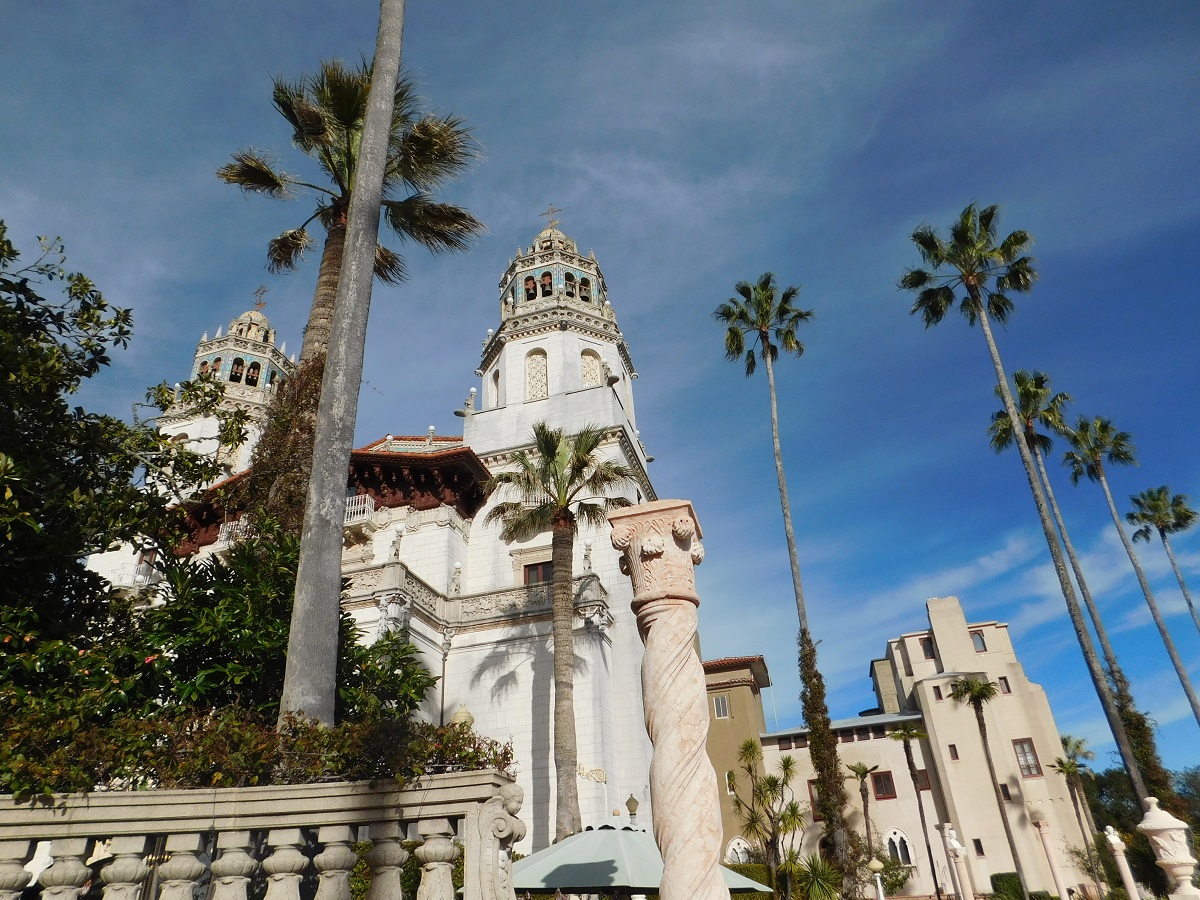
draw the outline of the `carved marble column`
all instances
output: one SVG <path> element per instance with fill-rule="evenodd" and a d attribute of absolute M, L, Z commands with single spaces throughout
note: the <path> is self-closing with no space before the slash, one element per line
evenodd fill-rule
<path fill-rule="evenodd" d="M 159 900 L 192 900 L 194 886 L 206 871 L 206 866 L 196 857 L 205 851 L 205 836 L 194 833 L 168 834 L 164 848 L 171 856 L 158 867 L 158 875 L 161 881 Z"/>
<path fill-rule="evenodd" d="M 953 852 L 950 846 L 948 832 L 951 828 L 950 823 L 939 823 L 934 826 L 942 834 L 943 848 L 949 864 L 949 872 L 952 890 L 957 900 L 968 900 L 961 886 Z"/>
<path fill-rule="evenodd" d="M 13 840 L 9 841 L 0 841 L 0 900 L 18 900 L 21 893 L 30 883 L 31 879 L 30 873 L 24 869 L 24 864 L 30 857 L 32 849 L 32 842 L 25 840 Z"/>
<path fill-rule="evenodd" d="M 144 860 L 150 849 L 150 843 L 146 836 L 117 836 L 112 839 L 109 848 L 114 858 L 101 870 L 100 877 L 105 886 L 103 892 L 104 900 L 137 900 L 142 890 L 142 884 L 150 872 L 150 867 Z"/>
<path fill-rule="evenodd" d="M 259 864 L 250 854 L 251 842 L 249 831 L 224 831 L 217 834 L 217 851 L 219 855 L 211 864 L 210 869 L 214 883 L 213 888 L 212 900 L 247 900 L 248 885 Z"/>
<path fill-rule="evenodd" d="M 65 838 L 52 840 L 50 852 L 55 862 L 40 874 L 38 881 L 43 887 L 42 897 L 46 900 L 77 900 L 85 883 L 89 880 L 92 871 L 83 863 L 86 858 L 90 840 L 86 838 Z"/>
<path fill-rule="evenodd" d="M 365 858 L 372 871 L 371 881 L 365 900 L 402 900 L 403 896 L 401 884 L 401 868 L 410 855 L 400 844 L 403 834 L 398 822 L 371 823 L 369 828 L 370 838 L 373 844 L 372 849 L 366 854 Z"/>
<path fill-rule="evenodd" d="M 352 829 L 348 826 L 322 826 L 318 831 L 318 840 L 325 848 L 313 858 L 314 867 L 319 874 L 315 900 L 350 900 L 350 874 L 357 862 L 357 855 L 350 846 L 353 839 Z"/>
<path fill-rule="evenodd" d="M 418 822 L 418 833 L 423 839 L 423 844 L 415 849 L 414 854 L 422 864 L 422 873 L 417 893 L 416 900 L 455 900 L 455 890 L 452 879 L 452 867 L 459 851 L 452 839 L 454 833 L 448 820 L 443 818 L 428 820 Z"/>
<path fill-rule="evenodd" d="M 1050 841 L 1050 826 L 1048 822 L 1041 818 L 1031 821 L 1038 832 L 1059 898 L 1068 898 L 1067 888 L 1062 878 Z"/>
<path fill-rule="evenodd" d="M 730 896 L 719 869 L 722 835 L 717 777 L 705 750 L 709 721 L 703 670 L 694 648 L 699 600 L 695 587 L 694 566 L 703 560 L 701 533 L 689 501 L 664 500 L 619 510 L 608 517 L 613 527 L 612 545 L 622 553 L 621 570 L 632 579 L 634 594 L 632 606 L 646 650 L 642 666 L 642 685 L 646 726 L 653 746 L 650 781 L 655 837 L 665 863 L 660 892 L 661 900 L 714 900 Z"/>
<path fill-rule="evenodd" d="M 1200 890 L 1191 881 L 1198 862 L 1192 852 L 1187 824 L 1159 807 L 1158 798 L 1149 797 L 1144 800 L 1147 810 L 1143 819 L 1136 829 L 1147 835 L 1157 859 L 1157 864 L 1166 874 L 1171 885 L 1169 897 L 1174 900 L 1200 900 Z"/>
<path fill-rule="evenodd" d="M 268 875 L 265 900 L 300 900 L 300 883 L 308 864 L 308 859 L 298 848 L 306 842 L 299 828 L 285 828 L 269 830 L 267 841 L 273 852 L 261 863 L 263 871 Z"/>
<path fill-rule="evenodd" d="M 1105 836 L 1111 849 L 1126 892 L 1129 900 L 1136 900 L 1141 897 L 1136 882 L 1133 876 L 1126 857 L 1126 847 L 1123 837 L 1110 825 L 1105 827 Z"/>

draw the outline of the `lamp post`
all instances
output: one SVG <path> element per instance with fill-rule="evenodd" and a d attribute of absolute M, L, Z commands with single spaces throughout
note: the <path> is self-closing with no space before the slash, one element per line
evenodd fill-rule
<path fill-rule="evenodd" d="M 635 828 L 637 825 L 636 815 L 639 805 L 640 805 L 637 799 L 631 794 L 625 803 L 626 808 L 629 814 L 630 826 Z"/>
<path fill-rule="evenodd" d="M 873 857 L 867 864 L 867 868 L 871 871 L 875 884 L 877 900 L 886 900 L 882 881 L 881 874 L 885 867 L 884 863 Z"/>

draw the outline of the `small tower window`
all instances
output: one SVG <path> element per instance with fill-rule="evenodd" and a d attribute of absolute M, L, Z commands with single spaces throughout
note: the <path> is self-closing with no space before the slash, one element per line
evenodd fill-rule
<path fill-rule="evenodd" d="M 591 299 L 591 287 L 590 280 L 584 276 L 580 281 L 579 286 L 579 292 L 581 300 L 590 301 Z"/>
<path fill-rule="evenodd" d="M 253 387 L 258 386 L 261 371 L 261 367 L 258 362 L 254 362 L 248 367 L 245 378 L 245 385 Z"/>
<path fill-rule="evenodd" d="M 496 408 L 500 406 L 500 371 L 498 367 L 493 371 L 489 384 L 488 408 Z"/>
<path fill-rule="evenodd" d="M 211 370 L 215 376 L 220 376 L 223 362 L 222 357 L 216 357 L 212 363 Z"/>
<path fill-rule="evenodd" d="M 594 350 L 588 349 L 581 352 L 581 374 L 584 385 L 589 387 L 602 386 L 603 382 L 603 368 L 600 356 Z"/>
<path fill-rule="evenodd" d="M 576 297 L 576 280 L 573 274 L 567 273 L 565 276 L 565 292 L 568 297 Z"/>
<path fill-rule="evenodd" d="M 199 367 L 198 374 L 203 375 L 207 374 L 209 370 L 209 362 L 206 360 L 201 362 Z"/>
<path fill-rule="evenodd" d="M 532 401 L 548 398 L 548 362 L 546 352 L 539 348 L 529 352 L 526 357 L 526 401 Z"/>
<path fill-rule="evenodd" d="M 524 280 L 524 295 L 526 301 L 531 301 L 537 298 L 536 282 L 533 276 L 527 276 Z"/>
<path fill-rule="evenodd" d="M 272 369 L 269 371 L 268 382 L 269 385 L 275 385 L 278 374 L 277 370 Z"/>
<path fill-rule="evenodd" d="M 972 631 L 970 634 L 975 651 L 980 653 L 988 651 L 982 631 Z"/>
<path fill-rule="evenodd" d="M 553 291 L 553 279 L 552 274 L 548 271 L 541 273 L 540 280 L 542 297 L 548 297 L 552 295 Z"/>
<path fill-rule="evenodd" d="M 241 383 L 244 370 L 244 360 L 241 358 L 235 358 L 232 365 L 229 380 L 230 382 Z"/>

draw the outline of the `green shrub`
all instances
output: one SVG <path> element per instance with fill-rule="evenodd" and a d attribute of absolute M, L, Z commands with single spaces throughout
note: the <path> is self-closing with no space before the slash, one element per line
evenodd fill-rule
<path fill-rule="evenodd" d="M 770 874 L 770 869 L 767 865 L 760 863 L 747 863 L 741 864 L 735 863 L 725 866 L 745 877 L 764 885 L 770 885 L 771 881 Z M 761 892 L 754 892 L 737 895 L 744 900 L 770 900 L 773 894 Z"/>
<path fill-rule="evenodd" d="M 1015 872 L 1000 872 L 991 875 L 991 883 L 993 894 L 998 898 L 1005 898 L 1005 900 L 1022 900 L 1023 894 L 1019 875 Z"/>

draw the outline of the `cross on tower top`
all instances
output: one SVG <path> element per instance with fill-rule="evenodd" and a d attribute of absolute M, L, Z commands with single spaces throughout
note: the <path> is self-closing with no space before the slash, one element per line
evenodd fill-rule
<path fill-rule="evenodd" d="M 559 224 L 559 220 L 555 216 L 563 211 L 562 209 L 554 207 L 551 203 L 547 208 L 540 216 L 546 217 L 548 221 L 548 228 L 554 228 Z"/>
<path fill-rule="evenodd" d="M 253 293 L 256 299 L 255 308 L 256 310 L 260 310 L 267 304 L 264 298 L 269 289 L 264 285 L 260 285 Z"/>

